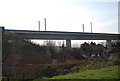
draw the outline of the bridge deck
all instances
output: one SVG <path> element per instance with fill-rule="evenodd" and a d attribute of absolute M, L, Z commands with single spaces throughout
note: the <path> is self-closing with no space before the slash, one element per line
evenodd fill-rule
<path fill-rule="evenodd" d="M 81 32 L 72 32 L 58 31 L 38 31 L 24 30 L 10 30 L 6 29 L 5 31 L 12 31 L 19 35 L 20 36 L 30 39 L 45 39 L 60 40 L 68 39 L 75 40 L 118 40 L 118 39 L 120 36 L 120 34 L 116 34 L 106 33 L 93 33 L 83 32 L 85 33 Z"/>

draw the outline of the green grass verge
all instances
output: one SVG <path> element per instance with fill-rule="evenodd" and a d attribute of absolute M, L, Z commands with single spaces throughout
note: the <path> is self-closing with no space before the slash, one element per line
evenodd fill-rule
<path fill-rule="evenodd" d="M 51 78 L 41 78 L 44 79 L 50 79 L 48 80 L 53 79 L 120 79 L 120 75 L 118 73 L 118 67 L 120 66 L 109 66 L 111 67 L 106 67 L 101 69 L 91 70 L 84 71 L 82 72 L 69 74 L 65 75 L 55 76 Z M 41 81 L 41 80 L 39 77 L 38 79 L 32 80 L 35 81 Z"/>

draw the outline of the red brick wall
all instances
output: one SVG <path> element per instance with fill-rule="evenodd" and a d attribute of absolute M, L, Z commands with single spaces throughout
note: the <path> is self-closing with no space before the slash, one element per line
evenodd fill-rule
<path fill-rule="evenodd" d="M 4 61 L 5 64 L 44 64 L 47 63 L 45 64 L 50 63 L 52 62 L 52 58 L 50 57 L 34 57 L 30 58 L 9 58 Z"/>
<path fill-rule="evenodd" d="M 88 60 L 86 59 L 77 60 L 73 59 L 75 60 L 66 60 L 68 61 L 65 63 L 70 64 L 82 63 Z"/>

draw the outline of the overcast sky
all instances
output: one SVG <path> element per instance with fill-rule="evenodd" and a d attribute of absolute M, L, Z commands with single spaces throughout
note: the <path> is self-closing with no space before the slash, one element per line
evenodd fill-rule
<path fill-rule="evenodd" d="M 0 26 L 4 26 L 6 29 L 10 29 L 29 30 L 38 30 L 38 21 L 42 22 L 41 23 L 41 31 L 44 31 L 44 18 L 46 18 L 47 22 L 47 31 L 66 31 L 77 32 L 81 32 L 83 31 L 82 24 L 86 25 L 85 26 L 85 32 L 91 32 L 90 26 L 90 22 L 94 23 L 93 24 L 93 33 L 118 33 L 118 0 L 103 0 L 105 1 L 97 0 L 56 0 L 0 0 Z"/>

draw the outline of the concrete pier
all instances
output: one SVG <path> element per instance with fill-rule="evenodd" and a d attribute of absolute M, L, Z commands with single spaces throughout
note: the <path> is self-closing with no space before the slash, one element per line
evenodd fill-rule
<path fill-rule="evenodd" d="M 66 39 L 66 48 L 69 48 L 67 49 L 71 48 L 71 40 L 70 39 Z"/>
<path fill-rule="evenodd" d="M 106 41 L 108 52 L 111 52 L 112 50 L 112 45 L 111 40 L 106 40 Z"/>

